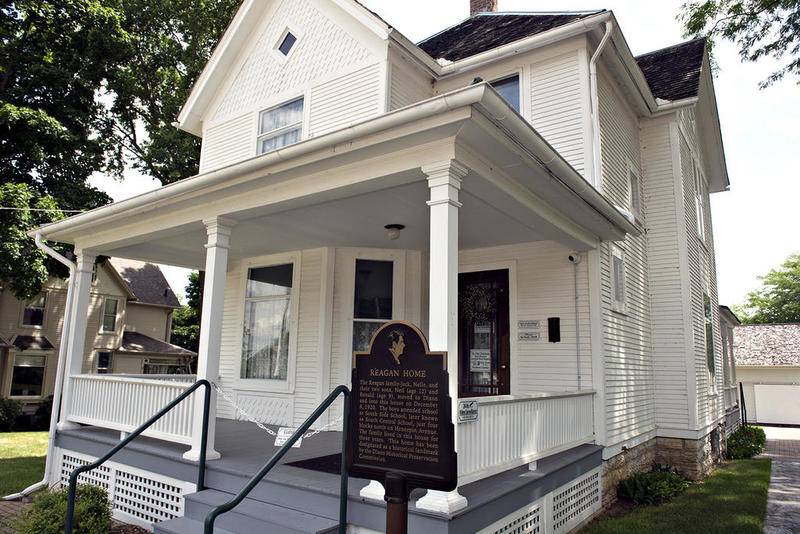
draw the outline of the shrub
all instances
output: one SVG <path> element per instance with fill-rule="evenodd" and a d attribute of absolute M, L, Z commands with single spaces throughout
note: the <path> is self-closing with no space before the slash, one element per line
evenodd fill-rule
<path fill-rule="evenodd" d="M 766 440 L 765 431 L 761 428 L 747 425 L 743 425 L 729 436 L 727 440 L 727 451 L 726 456 L 730 459 L 743 459 L 750 458 L 764 451 Z"/>
<path fill-rule="evenodd" d="M 48 430 L 52 411 L 53 401 L 53 395 L 49 396 L 40 403 L 34 415 L 33 427 L 37 430 Z"/>
<path fill-rule="evenodd" d="M 15 525 L 17 530 L 21 534 L 56 534 L 63 533 L 65 525 L 68 489 L 58 490 L 44 490 L 36 495 L 31 506 L 20 515 Z M 107 492 L 100 487 L 88 485 L 79 485 L 77 489 L 73 527 L 75 533 L 86 534 L 107 534 L 111 527 L 111 510 L 107 497 Z"/>
<path fill-rule="evenodd" d="M 689 486 L 689 482 L 677 472 L 667 467 L 661 466 L 654 466 L 650 472 L 638 473 L 620 482 L 618 489 L 618 497 L 628 500 L 640 505 L 659 505 L 668 501 L 685 490 Z"/>
<path fill-rule="evenodd" d="M 22 411 L 22 404 L 18 401 L 11 399 L 0 397 L 0 431 L 8 431 L 12 429 L 20 416 Z"/>

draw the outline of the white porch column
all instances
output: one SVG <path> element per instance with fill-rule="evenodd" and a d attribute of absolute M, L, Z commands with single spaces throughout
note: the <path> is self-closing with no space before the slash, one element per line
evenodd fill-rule
<path fill-rule="evenodd" d="M 207 235 L 205 273 L 198 355 L 197 378 L 214 382 L 218 381 L 220 354 L 221 334 L 223 314 L 223 303 L 231 229 L 235 225 L 235 221 L 217 217 L 203 220 L 206 227 Z M 184 458 L 193 461 L 199 460 L 202 434 L 203 405 L 200 389 L 196 394 L 191 449 L 184 454 Z M 220 453 L 215 450 L 216 393 L 212 390 L 209 415 L 206 460 L 219 459 Z"/>
<path fill-rule="evenodd" d="M 455 447 L 458 452 L 457 425 L 458 377 L 458 242 L 459 193 L 462 179 L 467 173 L 467 168 L 452 159 L 438 164 L 423 167 L 422 171 L 428 176 L 430 199 L 427 204 L 430 208 L 430 239 L 429 341 L 431 351 L 448 351 L 447 365 L 449 376 L 449 393 L 452 400 L 451 414 L 455 432 Z M 418 508 L 451 514 L 467 506 L 467 500 L 456 490 L 450 492 L 430 491 L 415 503 Z"/>
<path fill-rule="evenodd" d="M 73 383 L 72 376 L 82 373 L 85 350 L 92 278 L 95 256 L 82 251 L 76 251 L 76 268 L 69 322 L 70 326 L 67 339 L 61 341 L 67 343 L 66 358 L 64 369 L 64 382 L 60 416 L 57 428 L 61 430 L 76 428 L 80 425 L 68 421 L 73 394 Z"/>

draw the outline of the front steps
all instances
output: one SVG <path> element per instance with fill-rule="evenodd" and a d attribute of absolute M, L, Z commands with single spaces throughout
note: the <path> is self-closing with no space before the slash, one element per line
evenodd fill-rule
<path fill-rule="evenodd" d="M 236 508 L 217 517 L 214 532 L 218 534 L 252 534 L 258 532 L 297 534 L 323 534 L 337 531 L 338 521 L 247 497 Z M 208 489 L 203 491 L 186 495 L 185 502 L 184 517 L 174 519 L 154 525 L 154 534 L 202 534 L 205 517 L 212 508 L 226 502 L 232 498 L 233 494 L 213 489 Z"/>

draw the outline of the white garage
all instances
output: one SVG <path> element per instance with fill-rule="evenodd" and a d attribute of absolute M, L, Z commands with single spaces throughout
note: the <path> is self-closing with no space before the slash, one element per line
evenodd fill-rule
<path fill-rule="evenodd" d="M 734 331 L 734 351 L 736 362 L 736 375 L 743 388 L 747 418 L 750 423 L 781 425 L 800 425 L 800 324 L 768 324 L 766 325 L 745 325 L 736 327 Z"/>

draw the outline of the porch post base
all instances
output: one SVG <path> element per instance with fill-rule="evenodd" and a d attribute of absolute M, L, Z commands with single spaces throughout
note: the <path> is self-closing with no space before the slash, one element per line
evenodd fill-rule
<path fill-rule="evenodd" d="M 200 456 L 200 448 L 192 448 L 183 454 L 183 459 L 194 462 L 199 462 Z M 217 451 L 212 448 L 208 448 L 206 452 L 206 461 L 215 460 L 221 458 L 221 454 Z"/>
<path fill-rule="evenodd" d="M 378 481 L 372 480 L 367 486 L 363 487 L 360 491 L 360 497 L 370 499 L 384 501 L 385 490 L 382 484 Z"/>
<path fill-rule="evenodd" d="M 430 490 L 422 497 L 416 501 L 416 508 L 436 512 L 449 514 L 451 515 L 460 510 L 467 507 L 468 503 L 466 498 L 458 493 L 458 489 L 448 492 Z"/>
<path fill-rule="evenodd" d="M 81 428 L 80 424 L 69 421 L 62 421 L 57 423 L 57 430 L 62 431 L 75 430 Z"/>

